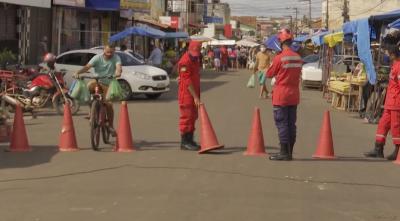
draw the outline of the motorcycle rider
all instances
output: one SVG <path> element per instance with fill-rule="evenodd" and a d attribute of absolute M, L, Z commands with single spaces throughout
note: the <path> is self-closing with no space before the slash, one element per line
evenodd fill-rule
<path fill-rule="evenodd" d="M 43 59 L 44 65 L 42 66 L 40 66 L 40 73 L 48 73 L 50 71 L 54 71 L 56 69 L 55 66 L 56 57 L 55 55 L 51 53 L 47 53 L 44 57 Z"/>
<path fill-rule="evenodd" d="M 47 74 L 50 72 L 48 71 L 54 71 L 56 70 L 55 65 L 56 57 L 55 55 L 51 53 L 47 53 L 43 58 L 43 61 L 44 65 L 39 64 L 39 73 L 36 73 L 31 76 L 29 76 L 29 80 L 31 81 L 40 75 Z M 32 101 L 33 97 L 38 95 L 40 91 L 40 86 L 34 86 L 29 89 L 25 91 L 26 95 L 30 98 L 30 103 L 32 103 Z"/>

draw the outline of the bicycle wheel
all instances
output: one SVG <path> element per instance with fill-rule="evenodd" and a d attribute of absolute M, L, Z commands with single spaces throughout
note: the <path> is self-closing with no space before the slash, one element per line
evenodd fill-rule
<path fill-rule="evenodd" d="M 90 123 L 91 129 L 90 133 L 91 139 L 91 143 L 93 150 L 97 151 L 99 150 L 98 145 L 99 147 L 100 134 L 100 130 L 99 119 L 100 121 L 99 114 L 100 110 L 99 112 L 100 107 L 99 102 L 95 100 L 92 104 L 91 106 L 90 117 L 91 115 Z"/>
<path fill-rule="evenodd" d="M 102 128 L 102 132 L 103 142 L 106 144 L 110 144 L 110 131 L 108 127 L 109 126 L 103 126 Z"/>

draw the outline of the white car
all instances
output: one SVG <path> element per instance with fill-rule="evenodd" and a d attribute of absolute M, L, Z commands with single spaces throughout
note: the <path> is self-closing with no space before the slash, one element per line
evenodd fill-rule
<path fill-rule="evenodd" d="M 319 64 L 319 56 L 317 55 L 309 55 L 302 59 L 305 63 L 302 68 L 302 85 L 303 89 L 307 87 L 316 87 L 322 89 L 322 70 Z"/>
<path fill-rule="evenodd" d="M 167 72 L 159 68 L 147 65 L 144 65 L 137 61 L 131 54 L 118 51 L 114 52 L 121 58 L 122 66 L 122 75 L 118 80 L 125 93 L 124 94 L 125 99 L 129 99 L 133 95 L 143 94 L 150 99 L 156 99 L 161 96 L 161 94 L 169 91 L 170 81 Z M 102 54 L 104 50 L 98 49 L 88 49 L 84 50 L 75 50 L 66 52 L 58 56 L 55 65 L 58 70 L 65 69 L 66 71 L 65 80 L 68 87 L 73 81 L 73 74 L 87 64 L 92 57 L 98 54 Z M 95 74 L 93 68 L 86 74 Z"/>

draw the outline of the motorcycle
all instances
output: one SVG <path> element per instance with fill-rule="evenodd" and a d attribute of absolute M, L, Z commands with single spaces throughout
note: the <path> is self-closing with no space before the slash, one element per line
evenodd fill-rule
<path fill-rule="evenodd" d="M 51 102 L 53 107 L 59 115 L 64 115 L 64 105 L 67 101 L 71 106 L 71 113 L 76 114 L 79 110 L 80 106 L 78 101 L 69 96 L 68 90 L 65 86 L 64 76 L 66 72 L 62 70 L 61 72 L 55 72 L 53 69 L 45 74 L 37 74 L 31 77 L 31 81 L 26 88 L 22 87 L 18 88 L 14 93 L 4 93 L 1 98 L 8 104 L 14 106 L 18 104 L 22 107 L 25 112 L 30 112 L 33 114 L 34 109 L 44 108 Z"/>

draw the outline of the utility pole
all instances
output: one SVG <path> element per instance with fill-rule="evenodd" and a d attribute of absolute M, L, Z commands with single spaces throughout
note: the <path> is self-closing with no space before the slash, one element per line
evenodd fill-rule
<path fill-rule="evenodd" d="M 298 25 L 298 21 L 297 23 L 298 19 L 298 13 L 299 11 L 297 7 L 287 7 L 287 9 L 293 9 L 295 12 L 295 18 L 294 23 L 295 23 L 294 27 L 294 31 L 293 29 L 293 25 L 292 28 L 292 32 L 293 30 L 296 36 L 297 35 Z"/>
<path fill-rule="evenodd" d="M 301 2 L 308 2 L 309 4 L 309 25 L 308 23 L 310 30 L 312 26 L 312 6 L 311 8 L 312 4 L 312 0 L 298 0 Z"/>
<path fill-rule="evenodd" d="M 295 34 L 297 37 L 298 27 L 298 8 L 296 7 L 294 8 L 295 12 Z"/>
<path fill-rule="evenodd" d="M 343 12 L 342 16 L 343 14 L 343 22 L 345 23 L 349 21 L 350 21 L 349 15 L 348 0 L 344 0 Z"/>
<path fill-rule="evenodd" d="M 329 29 L 329 0 L 326 0 L 326 25 L 325 26 L 328 31 Z"/>
<path fill-rule="evenodd" d="M 187 24 L 186 28 L 187 34 L 188 32 L 190 36 L 189 27 L 189 22 L 190 6 L 190 0 L 186 0 L 186 26 Z"/>

